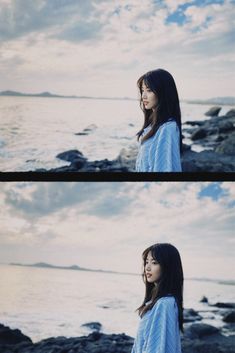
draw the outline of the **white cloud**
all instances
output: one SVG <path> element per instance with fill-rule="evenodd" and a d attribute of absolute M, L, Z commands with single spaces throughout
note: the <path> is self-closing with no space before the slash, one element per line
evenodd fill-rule
<path fill-rule="evenodd" d="M 156 242 L 170 242 L 178 247 L 185 261 L 185 271 L 187 275 L 200 276 L 203 267 L 202 263 L 206 263 L 204 271 L 204 275 L 216 277 L 211 271 L 212 263 L 216 261 L 220 268 L 220 276 L 225 276 L 233 255 L 234 206 L 229 206 L 234 199 L 234 188 L 233 183 L 223 183 L 221 187 L 227 192 L 217 200 L 210 197 L 199 197 L 200 191 L 210 184 L 206 183 L 53 183 L 33 183 L 25 184 L 18 193 L 14 190 L 19 184 L 4 183 L 1 194 L 7 201 L 1 209 L 1 224 L 0 243 L 4 245 L 1 256 L 6 261 L 44 261 L 68 265 L 75 263 L 87 267 L 112 269 L 133 272 L 139 271 L 141 266 L 140 256 L 144 248 Z M 31 255 L 22 257 L 21 251 L 12 258 L 8 249 L 16 247 L 20 249 L 25 247 L 25 252 Z M 9 188 L 17 195 L 9 201 Z M 194 265 L 197 261 L 201 264 L 197 269 Z M 81 196 L 73 198 L 75 192 Z M 47 202 L 46 213 L 43 208 Z M 41 202 L 42 209 L 38 208 Z"/>
<path fill-rule="evenodd" d="M 176 23 L 165 24 L 165 18 L 181 4 L 186 3 L 181 1 L 167 1 L 163 3 L 157 3 L 150 0 L 143 2 L 139 0 L 123 1 L 114 1 L 76 2 L 72 0 L 68 2 L 61 2 L 59 8 L 55 2 L 43 1 L 30 2 L 25 0 L 24 7 L 20 1 L 11 2 L 12 10 L 5 3 L 0 14 L 2 33 L 6 38 L 0 45 L 0 67 L 4 73 L 0 89 L 8 88 L 34 92 L 48 90 L 64 94 L 77 94 L 96 95 L 99 90 L 103 95 L 136 96 L 136 81 L 139 76 L 150 69 L 162 67 L 170 71 L 176 78 L 182 98 L 191 97 L 205 98 L 216 94 L 216 83 L 219 77 L 222 95 L 230 95 L 234 88 L 229 76 L 234 67 L 232 43 L 234 18 L 234 7 L 230 0 L 221 5 L 217 4 L 202 7 L 188 6 L 184 13 L 192 20 L 179 27 Z M 208 16 L 212 17 L 207 26 L 201 26 Z M 194 33 L 193 28 L 200 26 L 200 31 Z M 112 77 L 112 84 L 110 87 L 110 77 Z"/>

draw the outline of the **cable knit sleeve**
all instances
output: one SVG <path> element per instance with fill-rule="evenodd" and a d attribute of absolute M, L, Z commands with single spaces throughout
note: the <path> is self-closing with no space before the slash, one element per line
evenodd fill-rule
<path fill-rule="evenodd" d="M 172 296 L 168 298 L 163 298 L 159 299 L 153 308 L 153 312 L 149 321 L 148 332 L 144 347 L 143 353 L 180 353 L 181 349 L 180 336 L 178 320 L 178 310 L 176 302 Z"/>
<path fill-rule="evenodd" d="M 150 172 L 182 172 L 181 165 L 180 155 L 179 134 L 179 129 L 176 122 L 172 121 L 166 123 L 161 126 L 153 139 L 149 153 L 149 160 Z"/>

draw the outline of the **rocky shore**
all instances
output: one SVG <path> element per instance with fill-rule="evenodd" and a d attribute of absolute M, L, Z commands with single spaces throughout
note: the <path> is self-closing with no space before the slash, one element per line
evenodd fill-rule
<path fill-rule="evenodd" d="M 200 152 L 193 151 L 190 144 L 183 144 L 182 163 L 183 172 L 235 172 L 235 109 L 231 109 L 224 116 L 218 116 L 222 107 L 212 107 L 205 115 L 209 117 L 207 120 L 199 121 L 188 121 L 183 124 L 182 132 L 184 137 L 191 141 L 192 144 L 197 145 L 204 149 Z M 88 161 L 81 151 L 75 150 L 64 151 L 55 157 L 68 162 L 71 164 L 62 167 L 54 168 L 49 170 L 43 169 L 37 169 L 36 172 L 127 172 L 135 172 L 135 163 L 137 152 L 137 144 L 133 144 L 128 147 L 121 150 L 117 158 L 113 160 L 106 159 L 102 160 Z M 89 127 L 76 135 L 87 135 L 95 127 Z"/>
<path fill-rule="evenodd" d="M 200 121 L 187 121 L 183 126 L 183 135 L 190 139 L 194 145 L 198 145 L 205 149 L 201 152 L 195 152 L 191 150 L 190 145 L 184 152 L 182 158 L 183 170 L 187 172 L 191 171 L 194 172 L 235 172 L 235 166 L 235 109 L 231 109 L 224 115 L 220 116 L 218 115 L 222 107 L 213 107 L 204 114 L 210 118 L 208 120 Z"/>
<path fill-rule="evenodd" d="M 86 336 L 68 338 L 63 336 L 48 338 L 35 343 L 18 329 L 15 330 L 0 324 L 0 352 L 3 353 L 130 353 L 134 340 L 135 339 L 125 334 L 105 334 L 101 332 L 102 328 L 102 324 L 98 322 L 93 322 L 82 325 L 87 327 L 93 332 Z M 234 353 L 235 341 L 234 327 L 235 327 L 235 303 L 223 303 L 209 304 L 207 298 L 204 298 L 204 304 L 215 308 L 213 311 L 205 309 L 204 314 L 191 309 L 184 309 L 184 333 L 182 336 L 182 353 Z M 208 315 L 213 318 L 212 315 L 220 315 L 224 325 L 221 329 L 211 325 L 202 322 Z"/>

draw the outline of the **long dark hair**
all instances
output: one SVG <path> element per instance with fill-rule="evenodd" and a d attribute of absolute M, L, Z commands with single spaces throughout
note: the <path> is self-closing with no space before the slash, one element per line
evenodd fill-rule
<path fill-rule="evenodd" d="M 138 141 L 143 131 L 150 123 L 152 126 L 151 130 L 143 137 L 142 142 L 149 138 L 153 136 L 161 125 L 166 122 L 171 120 L 175 120 L 178 126 L 180 134 L 180 149 L 182 152 L 182 140 L 181 117 L 181 113 L 177 89 L 173 76 L 167 71 L 163 69 L 158 69 L 147 72 L 138 79 L 137 83 L 140 93 L 140 106 L 144 114 L 144 123 L 141 129 L 137 134 Z M 157 109 L 153 111 L 150 109 L 145 109 L 142 99 L 142 87 L 143 81 L 150 90 L 154 92 L 158 99 Z"/>
<path fill-rule="evenodd" d="M 163 297 L 170 295 L 174 296 L 178 307 L 178 311 L 179 327 L 183 333 L 183 281 L 184 279 L 183 274 L 183 270 L 180 255 L 177 249 L 173 245 L 166 243 L 157 243 L 145 249 L 142 255 L 144 268 L 143 269 L 142 277 L 144 281 L 145 285 L 145 295 L 144 300 L 141 306 L 137 309 L 141 317 L 149 310 L 153 307 L 157 300 Z M 150 251 L 153 258 L 159 263 L 161 267 L 161 274 L 157 286 L 153 283 L 149 283 L 146 278 L 145 272 L 145 268 L 147 256 Z"/>

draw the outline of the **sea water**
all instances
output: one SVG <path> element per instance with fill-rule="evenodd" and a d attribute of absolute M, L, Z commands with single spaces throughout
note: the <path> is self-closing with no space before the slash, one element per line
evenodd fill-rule
<path fill-rule="evenodd" d="M 102 325 L 102 333 L 125 333 L 133 337 L 135 336 L 139 319 L 135 310 L 142 302 L 144 294 L 144 285 L 140 275 L 117 274 L 109 273 L 28 267 L 4 265 L 0 265 L 1 290 L 0 295 L 0 322 L 13 328 L 18 328 L 35 342 L 44 338 L 60 336 L 71 337 L 85 335 L 91 332 L 81 325 L 90 322 L 99 321 Z M 234 302 L 235 298 L 234 285 L 207 281 L 185 280 L 184 307 L 200 310 L 200 314 L 204 317 L 204 322 L 220 327 L 223 325 L 222 320 L 213 312 L 216 308 L 200 302 L 201 297 L 205 295 L 212 304 L 219 301 L 228 302 Z"/>
<path fill-rule="evenodd" d="M 7 97 L 1 96 L 0 101 L 0 171 L 27 171 L 42 168 L 48 169 L 65 165 L 70 163 L 59 160 L 56 155 L 67 150 L 77 149 L 83 153 L 88 160 L 113 159 L 117 157 L 121 149 L 136 143 L 136 134 L 143 124 L 143 115 L 137 100 L 78 99 L 27 97 Z M 202 120 L 206 119 L 204 114 L 212 105 L 189 104 L 181 102 L 182 122 L 193 120 Z M 93 129 L 86 135 L 75 135 L 91 125 Z M 223 105 L 220 115 L 224 114 L 232 107 Z M 191 149 L 200 150 L 200 146 L 196 145 Z M 184 142 L 189 143 L 186 137 Z"/>

